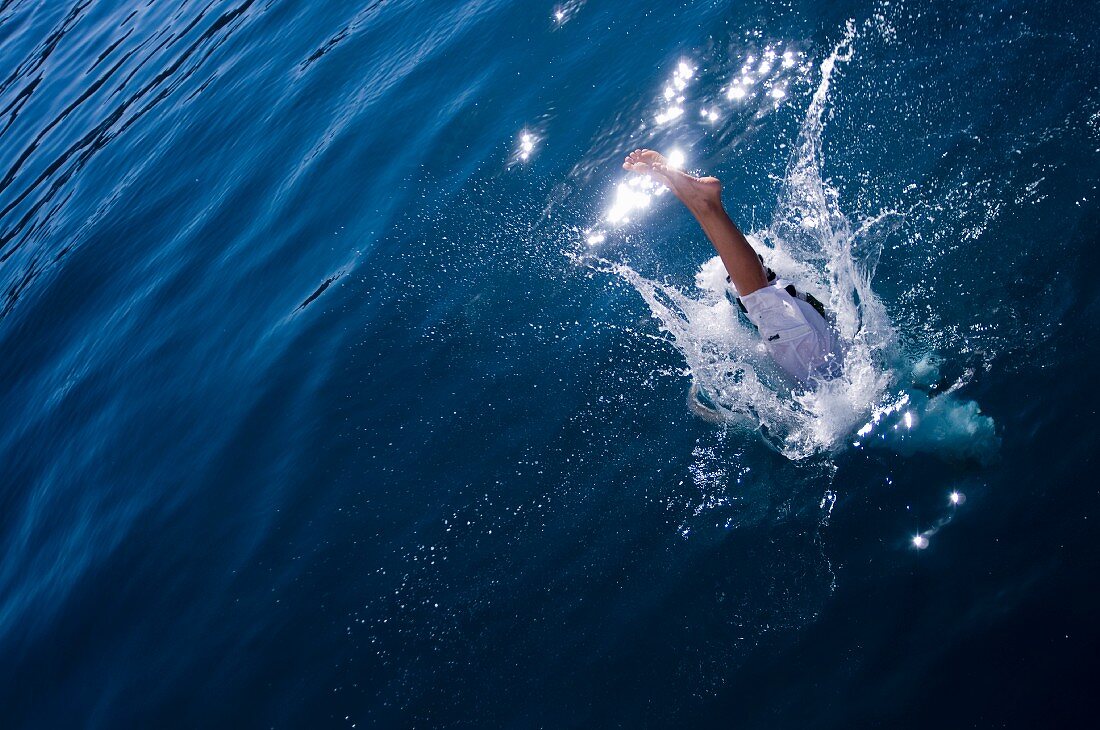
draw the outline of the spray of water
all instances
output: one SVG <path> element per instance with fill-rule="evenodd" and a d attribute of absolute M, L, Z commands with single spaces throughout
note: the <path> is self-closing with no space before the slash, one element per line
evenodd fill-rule
<path fill-rule="evenodd" d="M 756 428 L 775 449 L 794 460 L 852 445 L 888 445 L 904 453 L 915 449 L 967 456 L 992 453 L 998 445 L 993 422 L 972 402 L 960 400 L 952 392 L 959 384 L 933 400 L 925 394 L 936 374 L 924 378 L 925 391 L 910 391 L 920 368 L 905 357 L 885 307 L 871 287 L 886 232 L 898 224 L 900 215 L 889 210 L 855 228 L 840 208 L 837 190 L 823 180 L 825 115 L 833 77 L 839 65 L 851 61 L 856 29 L 848 22 L 844 36 L 819 66 L 820 80 L 808 108 L 788 164 L 772 221 L 747 237 L 769 267 L 828 305 L 845 353 L 841 377 L 808 389 L 792 386 L 767 354 L 756 332 L 727 296 L 726 272 L 718 256 L 703 264 L 696 275 L 692 293 L 644 276 L 625 264 L 591 254 L 584 262 L 626 280 L 639 293 L 686 362 L 692 379 L 688 404 L 700 416 L 728 427 Z M 645 205 L 617 205 L 611 211 L 643 209 Z M 636 192 L 648 206 L 651 190 Z M 602 228 L 587 243 L 604 241 Z"/>
<path fill-rule="evenodd" d="M 755 247 L 781 277 L 801 282 L 803 287 L 832 306 L 846 350 L 843 376 L 812 391 L 793 390 L 767 355 L 755 330 L 740 316 L 726 294 L 725 272 L 717 256 L 703 265 L 696 276 L 696 292 L 686 293 L 670 285 L 646 278 L 627 265 L 603 260 L 598 266 L 625 279 L 639 292 L 687 362 L 694 384 L 689 402 L 699 415 L 718 422 L 758 428 L 775 448 L 794 460 L 835 446 L 859 423 L 890 383 L 890 371 L 882 367 L 883 356 L 895 337 L 885 311 L 869 285 L 874 270 L 866 265 L 866 255 L 857 260 L 853 254 L 855 235 L 838 206 L 836 192 L 821 179 L 823 115 L 836 63 L 850 60 L 854 30 L 850 25 L 844 38 L 821 65 L 821 80 L 808 110 L 771 225 L 748 236 Z"/>

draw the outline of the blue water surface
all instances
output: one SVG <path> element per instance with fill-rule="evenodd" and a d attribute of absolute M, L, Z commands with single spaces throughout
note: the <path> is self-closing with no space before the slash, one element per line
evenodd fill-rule
<path fill-rule="evenodd" d="M 1097 461 L 1100 75 L 1094 2 L 768 2 L 405 0 L 307 3 L 278 0 L 0 0 L 0 725 L 7 727 L 1054 727 L 1087 725 L 1100 643 Z M 776 211 L 791 184 L 818 191 L 860 232 L 851 245 L 897 335 L 880 360 L 888 384 L 842 434 L 792 458 L 757 423 L 713 423 L 686 404 L 693 377 L 677 340 L 609 261 L 686 291 L 711 251 L 689 216 L 663 196 L 626 224 L 609 220 L 623 153 L 640 146 L 683 150 L 689 168 L 722 177 L 729 213 L 748 230 L 797 230 Z M 814 177 L 799 178 L 799 139 L 818 145 Z M 814 94 L 821 94 L 823 130 L 806 132 Z M 730 93 L 742 75 L 753 77 L 744 99 Z M 829 89 L 821 84 L 828 59 L 837 60 Z"/>

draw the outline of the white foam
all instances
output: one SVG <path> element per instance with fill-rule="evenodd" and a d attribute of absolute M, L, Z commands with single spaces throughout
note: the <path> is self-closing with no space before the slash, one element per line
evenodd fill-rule
<path fill-rule="evenodd" d="M 821 66 L 822 79 L 805 118 L 772 225 L 749 237 L 754 246 L 781 277 L 797 281 L 836 311 L 838 328 L 847 349 L 843 376 L 812 391 L 793 390 L 765 351 L 757 333 L 726 296 L 725 270 L 717 256 L 703 264 L 696 276 L 697 290 L 691 294 L 642 276 L 628 266 L 605 262 L 608 268 L 637 289 L 686 360 L 695 385 L 716 418 L 761 429 L 770 443 L 790 458 L 797 459 L 835 447 L 860 423 L 890 384 L 890 373 L 882 369 L 882 352 L 893 340 L 893 329 L 870 285 L 870 273 L 853 259 L 853 232 L 837 204 L 837 194 L 821 179 L 823 112 L 836 62 L 849 60 L 854 29 L 849 25 L 846 36 Z"/>
<path fill-rule="evenodd" d="M 822 178 L 824 115 L 836 64 L 851 60 L 855 28 L 849 23 L 844 37 L 820 66 L 821 78 L 805 116 L 785 177 L 772 222 L 747 237 L 772 270 L 828 304 L 845 352 L 842 376 L 811 389 L 794 388 L 767 354 L 756 331 L 727 296 L 726 270 L 717 256 L 704 263 L 696 274 L 693 293 L 646 277 L 625 264 L 598 258 L 588 260 L 593 266 L 621 277 L 637 290 L 685 360 L 693 382 L 689 402 L 696 413 L 709 420 L 759 429 L 769 443 L 791 460 L 870 441 L 894 447 L 905 453 L 923 449 L 972 456 L 975 449 L 987 454 L 997 443 L 993 422 L 972 402 L 955 399 L 950 393 L 930 399 L 922 391 L 899 389 L 896 384 L 915 375 L 918 383 L 936 377 L 935 367 L 926 360 L 910 365 L 898 346 L 895 328 L 871 285 L 886 231 L 896 223 L 897 214 L 888 211 L 854 229 L 840 208 L 837 191 Z"/>

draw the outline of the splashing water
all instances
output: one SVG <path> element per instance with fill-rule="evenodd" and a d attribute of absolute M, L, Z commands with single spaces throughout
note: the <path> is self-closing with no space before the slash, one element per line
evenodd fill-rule
<path fill-rule="evenodd" d="M 881 398 L 894 378 L 885 364 L 896 335 L 883 306 L 870 287 L 881 241 L 861 234 L 877 227 L 871 224 L 855 232 L 839 208 L 837 192 L 821 178 L 823 116 L 836 63 L 850 61 L 855 28 L 849 22 L 845 36 L 821 65 L 821 81 L 808 108 L 772 224 L 748 236 L 751 243 L 780 277 L 799 282 L 802 288 L 830 304 L 845 351 L 843 376 L 812 391 L 792 390 L 764 349 L 757 333 L 738 313 L 726 294 L 725 271 L 717 256 L 704 264 L 696 275 L 697 292 L 689 295 L 672 286 L 648 279 L 626 265 L 600 260 L 599 267 L 625 279 L 639 292 L 687 362 L 693 381 L 691 404 L 698 414 L 718 422 L 759 428 L 769 443 L 790 459 L 799 459 L 838 446 Z"/>
<path fill-rule="evenodd" d="M 934 399 L 927 394 L 941 387 L 932 381 L 939 376 L 936 368 L 922 375 L 923 360 L 914 362 L 903 352 L 885 307 L 871 286 L 886 234 L 901 224 L 902 215 L 889 209 L 855 227 L 840 209 L 838 192 L 822 178 L 824 116 L 835 69 L 852 59 L 856 28 L 848 21 L 843 37 L 820 66 L 820 80 L 807 110 L 785 174 L 772 223 L 746 236 L 767 266 L 829 306 L 844 353 L 842 376 L 809 390 L 793 387 L 768 355 L 756 331 L 730 300 L 724 267 L 717 255 L 702 265 L 695 276 L 696 290 L 689 294 L 671 285 L 647 278 L 628 265 L 603 258 L 591 250 L 607 240 L 602 225 L 584 231 L 589 250 L 579 258 L 596 269 L 619 276 L 637 290 L 687 363 L 692 385 L 687 403 L 697 415 L 725 426 L 742 426 L 759 430 L 769 444 L 792 461 L 848 446 L 855 431 L 853 446 L 884 446 L 904 454 L 928 450 L 952 457 L 990 459 L 1000 446 L 994 422 L 975 403 L 956 396 L 966 376 Z M 665 189 L 647 178 L 633 177 L 621 182 L 603 223 L 618 227 L 642 215 Z"/>

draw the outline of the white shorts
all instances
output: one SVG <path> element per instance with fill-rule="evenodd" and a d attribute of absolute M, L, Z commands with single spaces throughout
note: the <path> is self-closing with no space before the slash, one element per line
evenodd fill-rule
<path fill-rule="evenodd" d="M 740 298 L 749 318 L 758 329 L 768 352 L 782 369 L 801 383 L 837 377 L 841 371 L 841 356 L 837 338 L 831 326 L 811 304 L 792 296 L 778 285 L 778 281 Z"/>

